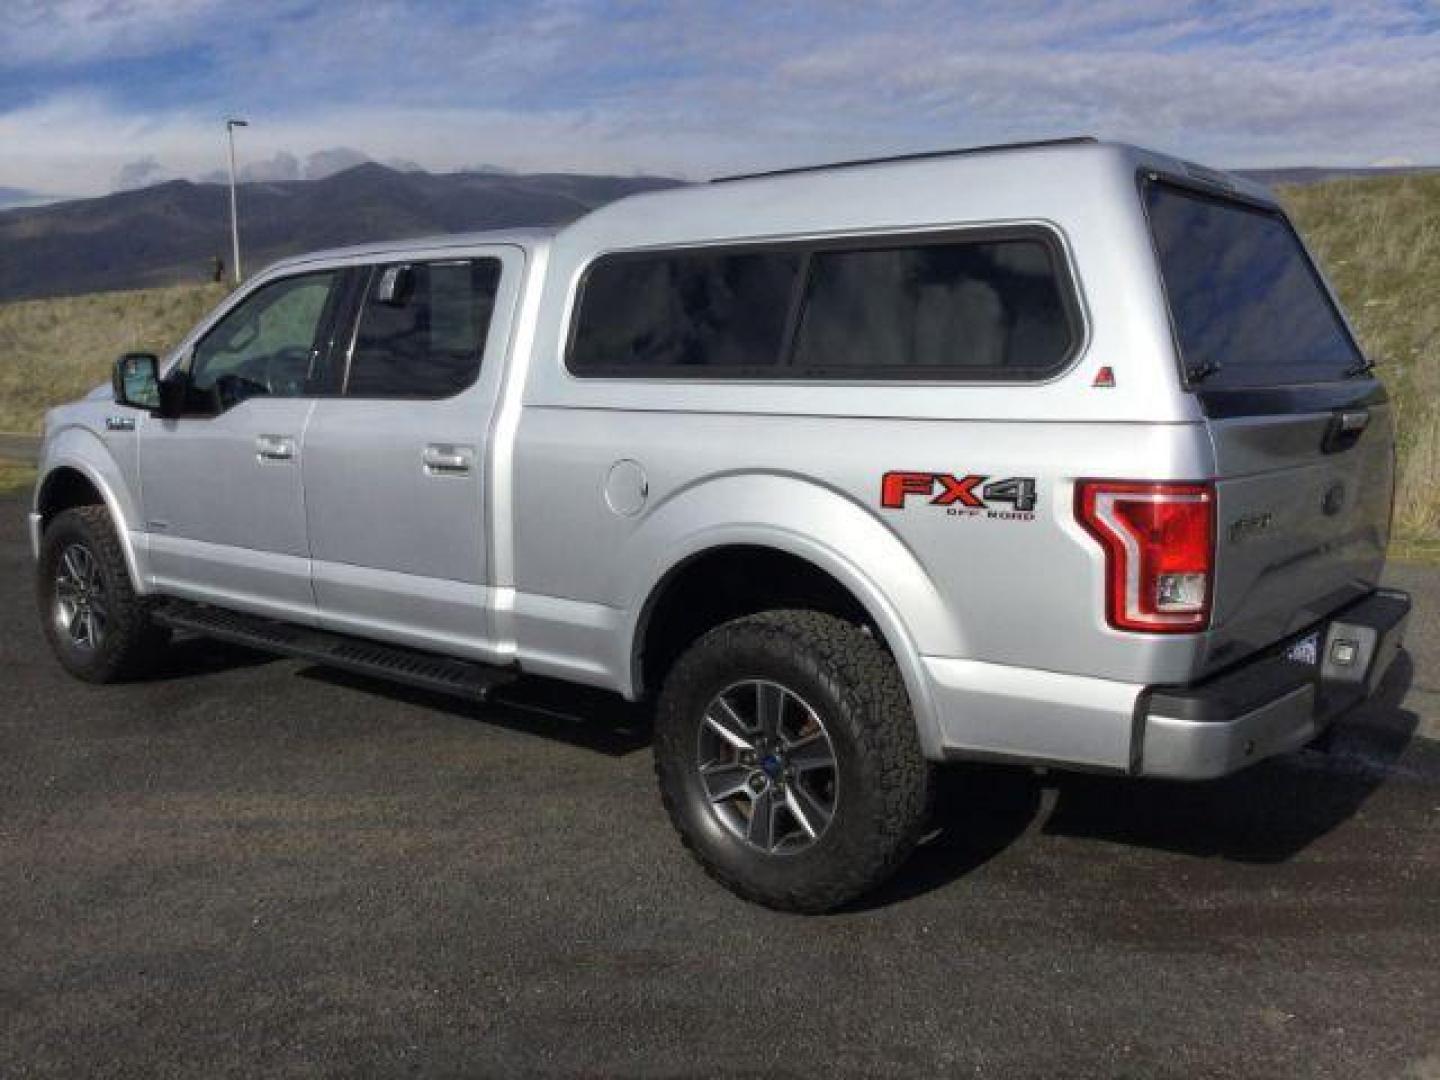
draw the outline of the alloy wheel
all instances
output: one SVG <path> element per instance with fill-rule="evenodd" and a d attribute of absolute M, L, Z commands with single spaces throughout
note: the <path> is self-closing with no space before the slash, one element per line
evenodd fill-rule
<path fill-rule="evenodd" d="M 839 776 L 834 746 L 818 712 L 794 691 L 769 680 L 744 680 L 721 690 L 706 707 L 698 738 L 697 769 L 712 810 L 728 831 L 751 847 L 768 854 L 787 854 L 807 849 L 822 837 L 834 817 L 838 798 Z"/>
<path fill-rule="evenodd" d="M 54 619 L 65 640 L 76 649 L 88 652 L 99 650 L 105 637 L 109 616 L 108 600 L 98 562 L 93 553 L 84 544 L 72 543 L 63 550 L 57 565 L 55 581 Z"/>

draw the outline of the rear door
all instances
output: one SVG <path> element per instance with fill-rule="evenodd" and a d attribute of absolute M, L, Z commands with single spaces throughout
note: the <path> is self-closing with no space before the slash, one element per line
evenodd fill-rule
<path fill-rule="evenodd" d="M 503 373 L 523 253 L 515 247 L 497 246 L 460 257 L 384 263 L 365 268 L 366 280 L 355 312 L 338 395 L 316 403 L 304 440 L 305 509 L 319 623 L 333 630 L 484 659 L 494 659 L 489 614 L 486 462 L 490 428 Z"/>
<path fill-rule="evenodd" d="M 1144 195 L 1186 378 L 1208 416 L 1217 469 L 1217 559 L 1209 669 L 1221 666 L 1306 626 L 1378 584 L 1387 545 L 1394 474 L 1392 411 L 1324 283 L 1290 223 L 1276 210 L 1149 178 Z"/>

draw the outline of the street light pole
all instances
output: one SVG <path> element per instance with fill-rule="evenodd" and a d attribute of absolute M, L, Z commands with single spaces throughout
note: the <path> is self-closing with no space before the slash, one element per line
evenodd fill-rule
<path fill-rule="evenodd" d="M 231 118 L 226 120 L 226 128 L 229 147 L 230 209 L 233 261 L 232 265 L 233 279 L 236 286 L 241 282 L 241 269 L 236 192 L 236 171 L 234 141 L 234 128 L 248 126 L 247 120 Z"/>

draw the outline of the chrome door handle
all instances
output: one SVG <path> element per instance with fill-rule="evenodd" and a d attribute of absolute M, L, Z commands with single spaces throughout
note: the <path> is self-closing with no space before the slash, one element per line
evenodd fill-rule
<path fill-rule="evenodd" d="M 430 475 L 466 475 L 472 470 L 475 460 L 475 451 L 473 447 L 444 444 L 431 444 L 425 448 L 422 459 L 425 472 Z"/>
<path fill-rule="evenodd" d="M 261 460 L 288 461 L 293 459 L 296 455 L 296 444 L 294 438 L 286 436 L 261 435 L 256 438 L 257 454 Z"/>

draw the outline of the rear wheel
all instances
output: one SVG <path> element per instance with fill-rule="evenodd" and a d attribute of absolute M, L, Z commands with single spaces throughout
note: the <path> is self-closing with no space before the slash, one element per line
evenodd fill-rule
<path fill-rule="evenodd" d="M 57 514 L 44 533 L 38 569 L 37 594 L 42 623 L 53 651 L 68 672 L 87 681 L 102 683 L 131 678 L 147 669 L 168 640 L 168 632 L 152 623 L 145 600 L 135 594 L 114 527 L 106 510 L 99 506 L 81 506 Z"/>
<path fill-rule="evenodd" d="M 850 622 L 813 611 L 777 611 L 739 619 L 712 630 L 680 658 L 665 681 L 657 717 L 656 766 L 665 805 L 685 843 L 709 874 L 743 897 L 777 909 L 823 912 L 853 900 L 888 877 L 910 851 L 926 821 L 932 769 L 921 753 L 908 699 L 892 658 L 872 635 Z"/>

